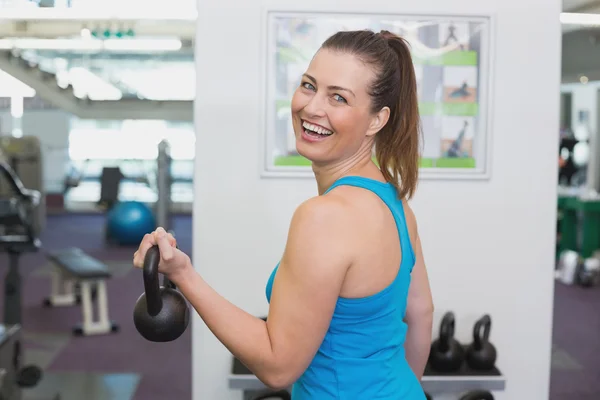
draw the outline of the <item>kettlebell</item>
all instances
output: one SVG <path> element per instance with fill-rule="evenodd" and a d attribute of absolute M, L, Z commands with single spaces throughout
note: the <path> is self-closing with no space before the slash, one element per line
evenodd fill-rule
<path fill-rule="evenodd" d="M 486 314 L 475 322 L 473 333 L 473 343 L 467 348 L 466 359 L 468 366 L 474 370 L 482 371 L 486 371 L 494 368 L 497 355 L 495 347 L 490 343 L 489 338 L 491 327 L 491 317 Z"/>
<path fill-rule="evenodd" d="M 439 338 L 433 342 L 430 349 L 429 362 L 431 368 L 439 372 L 444 372 L 448 373 L 457 371 L 461 366 L 464 359 L 464 350 L 461 344 L 454 338 L 455 326 L 455 317 L 453 312 L 447 312 L 443 317 L 440 326 Z"/>
<path fill-rule="evenodd" d="M 494 400 L 494 397 L 491 392 L 484 390 L 474 390 L 463 395 L 460 399 L 461 400 Z"/>
<path fill-rule="evenodd" d="M 158 269 L 160 258 L 159 248 L 155 245 L 149 249 L 144 259 L 143 270 L 144 292 L 138 299 L 134 308 L 133 318 L 136 329 L 145 339 L 155 342 L 168 342 L 176 339 L 183 334 L 189 324 L 189 309 L 185 298 L 176 288 L 174 284 L 164 277 L 162 287 L 159 286 L 159 276 Z"/>
<path fill-rule="evenodd" d="M 286 390 L 282 390 L 276 391 L 266 390 L 252 398 L 251 400 L 267 400 L 265 399 L 273 400 L 277 399 L 282 400 L 291 400 L 291 394 Z"/>

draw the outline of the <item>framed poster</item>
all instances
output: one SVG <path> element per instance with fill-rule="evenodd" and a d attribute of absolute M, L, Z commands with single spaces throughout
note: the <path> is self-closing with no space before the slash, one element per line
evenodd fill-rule
<path fill-rule="evenodd" d="M 490 49 L 491 17 L 422 15 L 417 16 L 289 12 L 268 11 L 266 15 L 264 89 L 264 113 L 262 157 L 262 177 L 313 177 L 311 163 L 296 152 L 295 137 L 291 122 L 290 102 L 314 54 L 327 37 L 340 30 L 369 29 L 375 31 L 388 30 L 404 37 L 410 44 L 418 87 L 419 106 L 423 136 L 420 165 L 422 178 L 449 179 L 484 179 L 489 177 L 490 111 L 491 54 Z"/>

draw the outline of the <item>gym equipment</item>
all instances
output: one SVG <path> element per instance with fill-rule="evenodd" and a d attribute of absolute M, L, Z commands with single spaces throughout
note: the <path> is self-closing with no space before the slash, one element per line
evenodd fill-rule
<path fill-rule="evenodd" d="M 171 193 L 172 181 L 171 172 L 172 160 L 170 154 L 170 147 L 167 141 L 163 140 L 158 145 L 158 151 L 155 180 L 146 177 L 145 182 L 155 182 L 155 186 L 150 185 L 157 192 L 157 200 L 153 207 L 149 208 L 145 204 L 137 202 L 118 202 L 119 187 L 121 180 L 126 178 L 118 167 L 103 169 L 102 178 L 102 191 L 99 203 L 107 212 L 106 240 L 115 242 L 120 245 L 137 245 L 141 240 L 144 234 L 152 231 L 159 226 L 172 233 L 172 227 L 170 215 L 171 211 Z M 143 215 L 139 214 L 139 210 L 133 211 L 137 207 L 144 208 Z M 136 207 L 132 203 L 137 203 Z M 136 216 L 132 220 L 131 216 Z"/>
<path fill-rule="evenodd" d="M 115 322 L 111 322 L 109 318 L 106 285 L 106 280 L 111 278 L 111 274 L 106 264 L 90 256 L 78 248 L 70 248 L 62 250 L 50 252 L 47 256 L 53 266 L 51 295 L 43 301 L 45 306 L 71 306 L 78 303 L 77 295 L 74 290 L 75 285 L 80 285 L 83 322 L 73 327 L 73 333 L 78 336 L 85 336 L 99 334 L 105 334 L 118 331 L 119 327 Z M 94 304 L 97 310 L 97 318 L 95 321 L 93 309 Z M 96 296 L 91 295 L 95 288 Z"/>
<path fill-rule="evenodd" d="M 9 198 L 0 198 L 0 251 L 8 252 L 9 260 L 9 268 L 5 280 L 4 323 L 8 325 L 21 324 L 21 279 L 19 269 L 20 256 L 24 253 L 35 252 L 41 247 L 41 243 L 36 234 L 33 224 L 34 218 L 33 213 L 40 200 L 40 195 L 38 191 L 26 189 L 12 168 L 4 162 L 0 162 L 0 174 L 4 183 L 11 187 L 13 195 Z"/>
<path fill-rule="evenodd" d="M 145 234 L 152 232 L 156 227 L 155 219 L 151 209 L 145 203 L 134 201 L 127 201 L 116 204 L 107 214 L 107 236 L 120 245 L 138 245 L 143 238 Z"/>
<path fill-rule="evenodd" d="M 11 188 L 12 196 L 8 198 L 0 198 L 0 251 L 8 253 L 9 261 L 8 271 L 5 278 L 4 309 L 4 325 L 0 331 L 0 337 L 5 336 L 0 342 L 0 353 L 8 346 L 13 343 L 8 339 L 13 336 L 18 337 L 22 320 L 22 286 L 19 268 L 20 257 L 24 253 L 30 253 L 37 252 L 41 246 L 41 242 L 37 236 L 34 224 L 35 219 L 34 212 L 40 200 L 40 192 L 33 190 L 26 189 L 12 168 L 5 162 L 0 162 L 0 175 L 4 188 Z M 0 390 L 0 394 L 4 395 L 4 381 L 11 392 L 14 388 L 14 384 L 24 387 L 35 386 L 41 378 L 42 372 L 39 367 L 33 365 L 22 368 L 17 353 L 14 357 L 12 370 L 7 365 L 4 372 L 9 376 L 4 376 Z M 0 354 L 0 364 L 8 359 Z M 10 371 L 19 371 L 15 374 Z M 0 370 L 4 367 L 0 366 Z"/>
<path fill-rule="evenodd" d="M 18 325 L 8 326 L 4 325 L 0 325 L 0 369 L 1 373 L 0 386 L 0 399 L 22 399 L 22 388 L 33 386 L 41 379 L 41 369 L 34 367 L 28 367 L 22 368 L 22 328 Z"/>
<path fill-rule="evenodd" d="M 167 231 L 172 230 L 170 217 L 172 180 L 171 175 L 171 167 L 172 161 L 170 155 L 170 147 L 167 141 L 163 139 L 158 146 L 157 169 L 157 178 L 156 176 L 158 198 L 155 207 L 156 222 L 158 226 L 162 227 Z"/>
<path fill-rule="evenodd" d="M 575 192 L 568 189 L 561 189 L 558 199 L 558 211 L 560 219 L 560 240 L 558 244 L 558 254 L 562 254 L 563 250 L 570 250 L 577 251 L 580 256 L 585 259 L 593 256 L 594 252 L 600 249 L 600 199 L 580 191 Z"/>
<path fill-rule="evenodd" d="M 564 284 L 569 285 L 573 284 L 575 281 L 580 257 L 576 251 L 570 250 L 564 250 L 560 255 L 557 263 L 557 267 L 555 273 L 555 277 Z"/>
<path fill-rule="evenodd" d="M 163 278 L 163 286 L 159 287 L 159 276 L 158 269 L 160 258 L 159 246 L 153 246 L 146 254 L 143 267 L 144 292 L 138 299 L 135 306 L 133 318 L 137 330 L 145 339 L 155 342 L 164 342 L 173 341 L 183 334 L 189 324 L 189 310 L 186 299 L 166 277 Z"/>
<path fill-rule="evenodd" d="M 440 326 L 439 337 L 432 343 L 428 362 L 433 370 L 440 372 L 448 373 L 457 371 L 461 366 L 464 359 L 464 350 L 461 344 L 454 338 L 455 326 L 455 316 L 453 312 L 447 312 L 443 317 Z"/>
<path fill-rule="evenodd" d="M 478 371 L 487 371 L 494 368 L 497 355 L 494 345 L 490 343 L 489 338 L 491 327 L 491 317 L 486 314 L 475 322 L 473 333 L 473 343 L 467 348 L 466 355 L 466 361 L 469 367 Z"/>
<path fill-rule="evenodd" d="M 463 395 L 460 399 L 461 400 L 494 400 L 494 397 L 491 392 L 484 390 L 474 390 Z"/>
<path fill-rule="evenodd" d="M 124 176 L 119 167 L 103 167 L 100 179 L 101 189 L 100 198 L 97 205 L 104 209 L 111 209 L 114 205 L 118 203 L 118 197 L 120 189 L 120 184 Z"/>
<path fill-rule="evenodd" d="M 283 390 L 275 391 L 267 390 L 252 397 L 252 400 L 264 400 L 269 399 L 276 400 L 274 399 L 287 400 L 291 400 L 291 395 L 287 390 Z"/>
<path fill-rule="evenodd" d="M 426 399 L 427 400 L 433 400 L 433 399 L 429 393 L 425 392 L 424 392 Z"/>
<path fill-rule="evenodd" d="M 597 285 L 600 279 L 600 259 L 595 257 L 591 257 L 586 259 L 582 262 L 578 264 L 577 271 L 577 282 L 580 286 L 585 287 L 592 287 Z"/>
<path fill-rule="evenodd" d="M 33 224 L 35 232 L 39 235 L 43 230 L 45 226 L 46 216 L 45 197 L 43 177 L 43 168 L 42 145 L 39 138 L 34 136 L 24 136 L 19 138 L 11 136 L 0 136 L 0 154 L 2 159 L 14 172 L 25 187 L 39 192 L 39 199 L 33 211 Z M 4 197 L 8 193 L 3 193 Z"/>

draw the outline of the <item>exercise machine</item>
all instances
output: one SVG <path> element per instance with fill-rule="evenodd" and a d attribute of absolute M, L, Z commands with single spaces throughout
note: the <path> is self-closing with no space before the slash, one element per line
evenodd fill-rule
<path fill-rule="evenodd" d="M 0 173 L 4 182 L 10 186 L 14 195 L 8 198 L 0 198 L 0 251 L 8 253 L 9 267 L 5 280 L 4 323 L 8 325 L 21 324 L 21 279 L 19 269 L 19 262 L 22 254 L 38 251 L 41 246 L 41 242 L 35 233 L 33 211 L 40 201 L 40 192 L 34 190 L 26 189 L 12 168 L 4 162 L 0 162 Z"/>
<path fill-rule="evenodd" d="M 2 136 L 0 139 L 0 159 L 7 163 L 14 172 L 25 187 L 39 192 L 39 199 L 34 211 L 34 229 L 39 235 L 45 227 L 46 216 L 45 195 L 43 177 L 43 168 L 42 145 L 38 137 L 32 136 L 24 136 L 19 138 L 10 136 Z M 2 197 L 10 195 L 12 188 L 9 187 L 7 192 L 3 189 L 0 194 Z"/>
<path fill-rule="evenodd" d="M 22 322 L 22 286 L 19 268 L 20 257 L 26 253 L 37 252 L 42 246 L 34 227 L 36 215 L 35 211 L 40 202 L 41 193 L 38 191 L 25 188 L 15 171 L 5 162 L 0 162 L 0 177 L 4 188 L 11 188 L 12 196 L 0 198 L 0 251 L 8 254 L 8 270 L 5 277 L 5 289 L 3 325 L 0 331 L 11 337 L 16 337 L 21 328 Z M 15 376 L 3 379 L 0 385 L 0 392 L 6 390 L 11 393 L 10 399 L 20 399 L 20 387 L 34 387 L 42 377 L 41 369 L 35 366 L 20 367 L 20 348 L 15 350 L 13 366 L 15 370 Z"/>

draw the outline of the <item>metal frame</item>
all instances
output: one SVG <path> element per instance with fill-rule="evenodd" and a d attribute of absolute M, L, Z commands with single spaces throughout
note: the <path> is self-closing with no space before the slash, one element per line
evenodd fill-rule
<path fill-rule="evenodd" d="M 505 376 L 424 376 L 421 381 L 423 390 L 433 395 L 442 394 L 461 394 L 473 390 L 505 391 L 506 381 Z M 255 392 L 263 390 L 267 388 L 256 376 L 250 374 L 246 375 L 229 374 L 228 379 L 228 385 L 230 389 L 238 390 L 242 390 L 245 399 Z"/>

